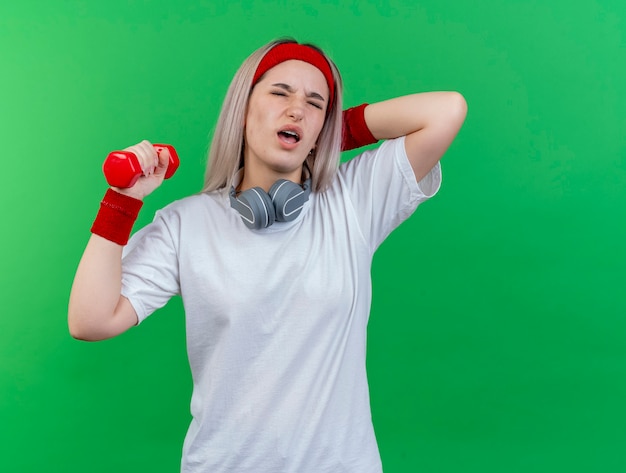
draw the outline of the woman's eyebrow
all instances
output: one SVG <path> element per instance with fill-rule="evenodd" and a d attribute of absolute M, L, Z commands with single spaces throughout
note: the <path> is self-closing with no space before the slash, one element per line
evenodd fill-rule
<path fill-rule="evenodd" d="M 273 83 L 272 86 L 280 88 L 286 91 L 291 93 L 295 92 L 295 89 L 289 85 L 284 83 Z M 316 92 L 311 92 L 307 94 L 307 98 L 311 98 L 323 101 L 325 101 L 324 97 L 320 94 Z"/>

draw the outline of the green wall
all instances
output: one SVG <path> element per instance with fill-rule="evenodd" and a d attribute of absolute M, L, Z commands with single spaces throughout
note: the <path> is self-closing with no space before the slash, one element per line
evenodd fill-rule
<path fill-rule="evenodd" d="M 174 143 L 183 161 L 177 175 L 148 199 L 137 226 L 147 223 L 157 208 L 200 189 L 208 141 L 226 88 L 236 68 L 249 53 L 272 38 L 288 35 L 318 44 L 329 52 L 344 73 L 346 106 L 419 91 L 449 89 L 462 91 L 470 105 L 467 122 L 444 159 L 444 182 L 440 193 L 382 244 L 374 264 L 375 299 L 371 319 L 368 357 L 374 418 L 386 473 L 422 472 L 626 472 L 626 276 L 626 4 L 622 0 L 484 1 L 441 0 L 360 2 L 318 1 L 302 4 L 287 1 L 213 2 L 202 0 L 153 1 L 21 0 L 0 5 L 0 154 L 3 160 L 0 193 L 3 213 L 0 336 L 0 470 L 15 472 L 176 472 L 187 421 L 191 382 L 185 356 L 183 313 L 178 298 L 141 326 L 115 339 L 94 344 L 71 340 L 66 327 L 66 306 L 72 278 L 105 186 L 99 167 L 108 152 L 145 139 Z"/>

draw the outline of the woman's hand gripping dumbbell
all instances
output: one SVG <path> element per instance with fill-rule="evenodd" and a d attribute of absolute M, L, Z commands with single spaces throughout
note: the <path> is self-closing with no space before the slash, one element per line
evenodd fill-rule
<path fill-rule="evenodd" d="M 160 185 L 163 179 L 168 179 L 175 173 L 179 165 L 179 158 L 173 146 L 162 144 L 152 144 L 146 140 L 120 151 L 111 152 L 107 157 L 103 165 L 103 172 L 108 184 L 121 190 L 125 193 L 141 199 L 147 195 Z"/>

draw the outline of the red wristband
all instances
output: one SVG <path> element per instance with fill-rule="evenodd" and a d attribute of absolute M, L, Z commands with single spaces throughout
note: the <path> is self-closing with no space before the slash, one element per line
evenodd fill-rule
<path fill-rule="evenodd" d="M 92 226 L 91 232 L 120 245 L 126 245 L 128 241 L 134 223 L 143 204 L 142 201 L 119 193 L 109 188 L 101 202 L 100 209 Z"/>
<path fill-rule="evenodd" d="M 372 134 L 365 121 L 364 115 L 364 111 L 368 104 L 364 103 L 356 107 L 353 107 L 343 111 L 342 144 L 341 150 L 344 151 L 355 149 L 364 146 L 375 143 L 378 141 Z"/>

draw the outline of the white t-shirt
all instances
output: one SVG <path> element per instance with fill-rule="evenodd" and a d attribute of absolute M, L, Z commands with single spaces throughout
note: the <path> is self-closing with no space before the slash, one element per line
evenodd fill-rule
<path fill-rule="evenodd" d="M 123 258 L 123 295 L 130 300 L 141 321 L 177 294 L 181 294 L 186 314 L 187 346 L 193 380 L 192 421 L 184 442 L 181 472 L 192 473 L 380 473 L 382 469 L 371 418 L 366 369 L 366 332 L 371 300 L 370 270 L 373 253 L 387 235 L 439 189 L 441 174 L 439 163 L 418 184 L 406 157 L 403 138 L 390 140 L 342 165 L 330 188 L 321 193 L 312 192 L 299 217 L 291 222 L 278 222 L 264 230 L 249 230 L 230 206 L 227 188 L 178 200 L 157 213 L 154 221 L 133 236 Z"/>

